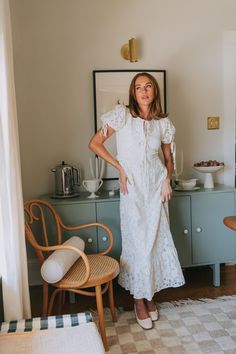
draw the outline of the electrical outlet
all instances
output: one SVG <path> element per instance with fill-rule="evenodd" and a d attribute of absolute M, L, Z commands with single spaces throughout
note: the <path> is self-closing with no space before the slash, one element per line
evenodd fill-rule
<path fill-rule="evenodd" d="M 219 125 L 220 117 L 218 116 L 211 116 L 213 117 L 208 117 L 207 122 L 207 126 L 208 130 L 215 129 L 219 129 Z"/>

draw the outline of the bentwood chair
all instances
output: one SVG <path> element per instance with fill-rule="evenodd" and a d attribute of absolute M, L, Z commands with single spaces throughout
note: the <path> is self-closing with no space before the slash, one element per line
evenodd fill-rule
<path fill-rule="evenodd" d="M 51 315 L 54 301 L 59 293 L 63 299 L 65 291 L 90 296 L 96 296 L 99 327 L 105 350 L 108 351 L 108 346 L 105 329 L 103 307 L 103 301 L 102 296 L 108 289 L 110 308 L 113 322 L 116 322 L 112 280 L 119 274 L 119 265 L 117 261 L 111 257 L 107 255 L 112 248 L 113 242 L 113 238 L 111 230 L 105 225 L 97 222 L 72 226 L 68 226 L 64 225 L 60 217 L 52 206 L 48 202 L 41 200 L 30 200 L 25 202 L 25 224 L 26 238 L 35 250 L 40 265 L 41 267 L 47 258 L 54 250 L 67 249 L 72 250 L 78 253 L 80 257 L 71 267 L 61 280 L 50 285 L 54 288 L 49 301 L 49 284 L 43 278 L 43 303 L 42 316 Z M 72 246 L 65 246 L 62 242 L 62 231 L 64 236 L 65 231 L 77 231 L 92 227 L 102 228 L 108 234 L 109 240 L 109 246 L 105 251 L 97 254 L 86 254 L 79 249 Z M 54 221 L 55 227 L 52 229 L 52 222 L 48 223 L 49 217 Z M 55 244 L 51 246 L 50 239 L 55 239 Z M 95 291 L 89 291 L 88 288 L 95 288 Z M 78 236 L 83 237 L 78 231 Z"/>

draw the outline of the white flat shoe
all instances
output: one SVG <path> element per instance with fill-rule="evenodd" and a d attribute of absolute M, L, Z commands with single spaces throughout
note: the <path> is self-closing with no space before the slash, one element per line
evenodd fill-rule
<path fill-rule="evenodd" d="M 146 318 L 147 319 L 140 320 L 137 315 L 136 308 L 136 306 L 134 306 L 134 309 L 137 322 L 143 329 L 151 329 L 152 327 L 152 321 L 150 317 Z"/>
<path fill-rule="evenodd" d="M 159 318 L 159 314 L 157 309 L 154 311 L 148 312 L 150 317 L 152 321 L 157 321 Z"/>

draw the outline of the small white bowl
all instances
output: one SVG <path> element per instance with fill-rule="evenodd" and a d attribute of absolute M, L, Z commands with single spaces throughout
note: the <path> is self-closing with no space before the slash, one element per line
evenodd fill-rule
<path fill-rule="evenodd" d="M 197 179 L 193 178 L 195 179 L 182 180 L 178 180 L 178 187 L 182 188 L 183 189 L 191 189 L 195 187 L 196 185 Z"/>

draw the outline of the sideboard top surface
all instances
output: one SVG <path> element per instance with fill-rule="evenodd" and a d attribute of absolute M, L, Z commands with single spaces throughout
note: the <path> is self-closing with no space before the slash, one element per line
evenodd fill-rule
<path fill-rule="evenodd" d="M 116 191 L 114 196 L 109 196 L 109 191 L 102 190 L 97 193 L 100 197 L 91 199 L 88 198 L 89 194 L 88 192 L 79 192 L 79 195 L 77 197 L 67 198 L 52 198 L 50 194 L 40 196 L 40 198 L 49 201 L 53 205 L 63 205 L 81 203 L 88 203 L 112 202 L 119 201 L 120 197 L 119 191 Z M 236 190 L 235 188 L 219 184 L 216 184 L 214 189 L 204 189 L 204 187 L 200 185 L 200 189 L 195 191 L 173 191 L 173 197 L 202 194 L 222 193 L 231 192 L 235 192 Z"/>

